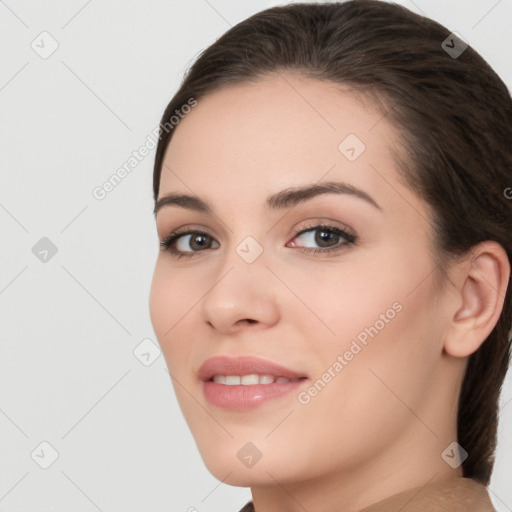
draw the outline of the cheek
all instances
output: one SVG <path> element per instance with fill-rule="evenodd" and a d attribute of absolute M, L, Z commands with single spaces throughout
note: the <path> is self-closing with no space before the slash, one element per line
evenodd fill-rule
<path fill-rule="evenodd" d="M 272 444 L 255 428 L 251 435 L 268 446 L 267 455 L 276 452 L 275 463 L 285 475 L 290 469 L 279 465 L 279 459 L 287 452 L 295 453 L 297 462 L 295 469 L 297 473 L 323 470 L 371 460 L 387 446 L 391 445 L 410 428 L 418 423 L 417 414 L 428 422 L 422 411 L 429 398 L 431 380 L 437 364 L 437 354 L 428 337 L 422 334 L 422 329 L 428 328 L 430 312 L 425 311 L 426 297 L 420 293 L 416 296 L 400 296 L 401 310 L 394 310 L 395 316 L 378 331 L 369 330 L 365 345 L 354 336 L 343 334 L 333 341 L 324 343 L 316 355 L 321 357 L 310 388 L 306 388 L 301 396 L 302 401 L 297 400 L 293 415 L 272 433 Z M 345 321 L 338 320 L 338 330 L 366 332 L 359 327 L 370 327 L 374 322 L 373 316 L 360 314 L 356 321 L 348 316 Z M 301 439 L 301 444 L 291 441 Z M 337 357 L 342 356 L 342 364 Z"/>
<path fill-rule="evenodd" d="M 368 251 L 351 254 L 341 263 L 327 262 L 305 265 L 291 265 L 287 268 L 280 269 L 280 276 L 293 292 L 294 297 L 289 293 L 289 300 L 282 300 L 281 304 L 284 320 L 291 324 L 302 324 L 299 332 L 307 332 L 308 336 L 304 341 L 310 342 L 312 334 L 317 339 L 325 340 L 330 346 L 339 345 L 342 349 L 344 341 L 360 335 L 361 340 L 365 337 L 365 329 L 375 325 L 380 330 L 396 316 L 396 310 L 404 296 L 403 290 L 408 288 L 408 277 L 399 271 L 400 262 L 383 262 L 379 256 Z"/>
<path fill-rule="evenodd" d="M 172 325 L 169 316 L 169 312 L 173 311 L 173 296 L 170 292 L 169 284 L 165 279 L 165 274 L 163 270 L 163 266 L 159 256 L 154 271 L 150 290 L 149 301 L 149 308 L 151 321 L 156 335 L 161 344 L 166 332 Z"/>
<path fill-rule="evenodd" d="M 170 370 L 169 362 L 176 361 L 175 352 L 181 351 L 188 346 L 186 342 L 184 328 L 188 328 L 189 333 L 192 326 L 187 325 L 188 318 L 197 299 L 192 291 L 194 288 L 186 285 L 176 272 L 170 271 L 165 261 L 159 259 L 156 264 L 150 289 L 149 302 L 150 318 L 156 335 L 168 364 Z"/>
<path fill-rule="evenodd" d="M 189 341 L 190 333 L 194 331 L 192 308 L 197 299 L 191 292 L 191 286 L 185 286 L 177 273 L 169 271 L 165 261 L 157 261 L 150 290 L 149 303 L 151 322 L 165 359 L 168 370 L 173 379 L 172 384 L 180 407 L 187 422 L 193 422 L 189 426 L 192 430 L 193 424 L 198 423 L 194 419 L 198 413 L 197 407 L 184 390 L 183 385 L 190 392 L 196 393 L 198 391 L 192 388 L 190 379 L 191 375 L 193 346 Z"/>
<path fill-rule="evenodd" d="M 328 409 L 334 404 L 346 423 L 345 428 L 351 424 L 355 431 L 363 425 L 371 432 L 373 426 L 386 424 L 390 427 L 415 418 L 404 404 L 417 411 L 429 394 L 429 383 L 436 370 L 442 350 L 442 326 L 433 321 L 438 315 L 440 306 L 432 289 L 430 279 L 426 280 L 412 291 L 411 280 L 402 278 L 386 284 L 381 282 L 378 288 L 356 297 L 352 296 L 345 311 L 340 314 L 337 326 L 339 334 L 333 348 L 325 350 L 324 365 L 328 362 L 332 363 L 342 356 L 343 368 L 326 391 L 320 405 L 328 415 Z"/>
<path fill-rule="evenodd" d="M 319 384 L 304 395 L 304 401 L 311 400 L 304 408 L 314 413 L 309 419 L 332 417 L 334 430 L 353 430 L 355 434 L 376 425 L 389 424 L 388 413 L 392 413 L 391 422 L 397 425 L 411 415 L 397 396 L 412 407 L 418 406 L 428 392 L 430 379 L 435 371 L 442 349 L 442 325 L 432 320 L 439 317 L 440 304 L 432 286 L 431 268 L 428 259 L 404 260 L 399 251 L 391 252 L 388 258 L 379 258 L 379 263 L 365 262 L 363 257 L 346 266 L 349 272 L 340 267 L 329 276 L 318 273 L 301 273 L 301 279 L 295 281 L 295 290 L 309 306 L 310 312 L 306 311 L 302 304 L 294 304 L 293 309 L 303 308 L 302 314 L 294 317 L 296 322 L 301 322 L 301 332 L 306 334 L 304 349 L 309 351 L 315 372 L 314 380 Z M 328 425 L 316 426 L 321 429 L 331 429 Z"/>

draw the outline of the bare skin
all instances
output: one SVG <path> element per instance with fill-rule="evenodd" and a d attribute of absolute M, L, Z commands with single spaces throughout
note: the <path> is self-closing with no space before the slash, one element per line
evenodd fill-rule
<path fill-rule="evenodd" d="M 450 280 L 436 288 L 429 206 L 403 183 L 388 148 L 397 146 L 398 136 L 381 112 L 364 105 L 338 86 L 289 74 L 268 76 L 256 84 L 231 86 L 200 99 L 197 107 L 180 122 L 165 155 L 159 198 L 171 193 L 195 195 L 212 205 L 213 215 L 169 204 L 157 212 L 157 229 L 160 240 L 176 229 L 196 228 L 206 235 L 207 249 L 190 243 L 194 236 L 184 234 L 174 247 L 186 253 L 182 258 L 162 249 L 156 263 L 150 297 L 151 319 L 172 376 L 178 401 L 208 469 L 227 484 L 250 487 L 257 512 L 333 512 L 354 512 L 409 488 L 461 475 L 462 467 L 452 468 L 440 455 L 456 438 L 457 402 L 468 356 L 478 349 L 499 319 L 510 269 L 505 251 L 495 242 L 484 242 L 450 268 Z M 196 371 L 206 359 L 218 354 L 259 356 L 308 375 L 298 392 L 286 395 L 247 412 L 225 410 L 206 402 Z M 264 207 L 267 197 L 284 189 L 325 182 L 344 182 L 365 192 L 378 206 L 353 194 L 324 193 L 277 211 Z M 235 249 L 250 235 L 264 251 L 250 264 Z M 357 237 L 353 245 L 334 233 L 320 246 L 318 223 L 344 230 Z M 378 330 L 350 360 L 344 356 L 355 338 L 372 325 Z M 250 468 L 242 463 L 236 453 L 250 441 L 263 456 Z M 347 154 L 339 145 L 351 133 L 366 145 L 364 151 L 351 162 L 361 148 L 351 138 Z M 319 392 L 309 391 L 318 378 L 329 381 Z M 346 364 L 337 372 L 333 366 L 341 354 Z M 328 249 L 332 252 L 306 253 L 304 248 Z"/>

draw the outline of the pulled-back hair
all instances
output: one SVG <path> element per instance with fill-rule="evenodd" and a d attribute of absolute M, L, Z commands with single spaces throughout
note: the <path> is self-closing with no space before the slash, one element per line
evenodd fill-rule
<path fill-rule="evenodd" d="M 226 85 L 254 82 L 268 74 L 292 71 L 309 77 L 342 85 L 376 104 L 399 134 L 402 147 L 394 153 L 398 169 L 406 184 L 424 200 L 432 210 L 438 278 L 446 279 L 447 262 L 467 254 L 479 241 L 492 240 L 499 242 L 512 262 L 512 103 L 507 87 L 481 56 L 438 23 L 397 5 L 376 0 L 353 0 L 340 3 L 293 4 L 267 9 L 252 16 L 233 27 L 199 55 L 163 114 L 161 126 L 192 97 L 198 101 L 207 94 Z M 497 436 L 499 396 L 509 364 L 512 315 L 511 285 L 509 280 L 503 309 L 496 325 L 479 349 L 469 357 L 459 399 L 457 423 L 458 442 L 469 454 L 463 465 L 463 476 L 488 485 L 493 467 Z M 163 157 L 175 129 L 162 131 L 155 159 L 153 182 L 155 202 L 158 196 Z"/>

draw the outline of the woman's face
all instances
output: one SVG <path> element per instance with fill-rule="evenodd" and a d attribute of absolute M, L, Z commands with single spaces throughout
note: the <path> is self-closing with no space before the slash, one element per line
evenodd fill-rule
<path fill-rule="evenodd" d="M 177 230 L 181 236 L 158 254 L 150 298 L 151 319 L 172 377 L 177 398 L 203 458 L 212 473 L 229 484 L 244 486 L 302 481 L 331 474 L 355 475 L 363 466 L 377 473 L 398 457 L 402 465 L 393 472 L 405 474 L 422 459 L 441 459 L 441 452 L 453 439 L 439 435 L 454 418 L 457 392 L 451 389 L 443 352 L 447 317 L 443 310 L 444 294 L 435 288 L 430 236 L 430 214 L 425 203 L 401 182 L 389 148 L 397 148 L 397 139 L 382 113 L 364 106 L 335 85 L 290 74 L 270 75 L 255 84 L 231 86 L 204 97 L 178 125 L 166 153 L 161 178 L 159 201 L 170 195 L 194 197 L 163 202 L 157 213 L 157 232 L 161 241 Z M 311 187 L 313 191 L 300 195 L 295 192 Z"/>

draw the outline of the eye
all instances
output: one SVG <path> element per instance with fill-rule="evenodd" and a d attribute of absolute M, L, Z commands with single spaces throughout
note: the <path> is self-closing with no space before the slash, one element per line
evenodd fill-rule
<path fill-rule="evenodd" d="M 177 257 L 194 255 L 193 254 L 207 249 L 220 247 L 219 245 L 209 234 L 196 230 L 189 230 L 185 232 L 172 232 L 160 242 L 161 249 L 168 251 Z"/>
<path fill-rule="evenodd" d="M 357 237 L 349 233 L 345 230 L 331 225 L 322 224 L 309 226 L 297 233 L 292 240 L 290 247 L 295 247 L 305 253 L 328 253 L 340 250 L 345 246 L 355 244 Z M 200 252 L 210 249 L 215 249 L 220 246 L 218 242 L 208 234 L 203 231 L 195 229 L 189 229 L 186 231 L 173 231 L 160 242 L 161 249 L 170 252 L 174 257 L 179 258 L 183 256 L 191 257 Z M 301 239 L 306 244 L 315 244 L 320 247 L 305 247 L 294 242 Z"/>
<path fill-rule="evenodd" d="M 354 244 L 356 240 L 355 236 L 340 228 L 334 226 L 322 224 L 308 227 L 300 231 L 294 238 L 291 245 L 297 247 L 295 240 L 302 239 L 303 243 L 311 245 L 315 244 L 319 247 L 303 247 L 299 246 L 303 252 L 309 253 L 328 252 L 338 250 L 344 246 Z"/>

